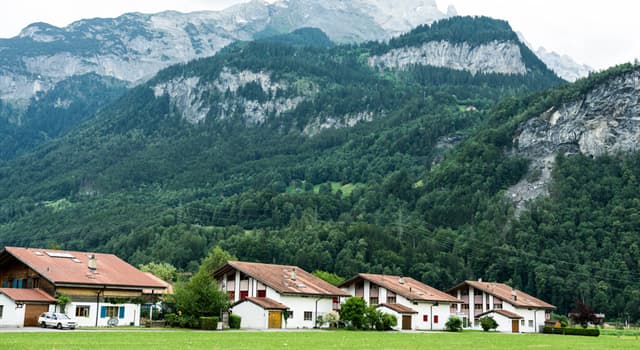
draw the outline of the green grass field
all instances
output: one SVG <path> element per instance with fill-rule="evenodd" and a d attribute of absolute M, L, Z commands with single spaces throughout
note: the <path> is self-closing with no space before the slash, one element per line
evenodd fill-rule
<path fill-rule="evenodd" d="M 241 332 L 155 331 L 150 330 L 136 331 L 78 331 L 0 333 L 0 349 L 20 350 L 25 349 L 49 349 L 64 350 L 83 349 L 98 350 L 105 349 L 126 350 L 130 349 L 169 350 L 190 349 L 224 350 L 243 349 L 249 350 L 264 349 L 297 349 L 308 350 L 347 349 L 351 350 L 392 349 L 402 350 L 409 349 L 466 349 L 473 350 L 496 349 L 573 349 L 577 350 L 640 349 L 640 340 L 633 336 L 614 336 L 584 337 L 532 334 L 526 335 L 473 332 L 453 333 L 391 333 L 336 331 L 304 332 Z"/>

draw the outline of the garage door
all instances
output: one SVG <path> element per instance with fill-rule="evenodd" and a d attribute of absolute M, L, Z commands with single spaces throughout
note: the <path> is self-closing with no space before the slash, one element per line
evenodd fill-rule
<path fill-rule="evenodd" d="M 25 311 L 24 326 L 27 327 L 34 326 L 38 326 L 38 319 L 40 314 L 48 311 L 49 305 L 45 304 L 25 304 Z"/>

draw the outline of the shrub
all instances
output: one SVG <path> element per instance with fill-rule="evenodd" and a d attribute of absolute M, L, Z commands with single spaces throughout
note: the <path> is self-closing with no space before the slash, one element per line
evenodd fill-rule
<path fill-rule="evenodd" d="M 232 329 L 240 329 L 241 323 L 241 317 L 237 315 L 233 314 L 232 314 L 230 315 L 229 316 L 229 327 Z"/>
<path fill-rule="evenodd" d="M 562 328 L 548 327 L 544 327 L 543 333 L 550 334 L 566 335 L 589 336 L 596 336 L 596 337 L 600 335 L 600 330 L 597 328 Z"/>
<path fill-rule="evenodd" d="M 453 315 L 449 317 L 449 318 L 445 324 L 445 327 L 446 331 L 454 332 L 458 332 L 462 331 L 462 320 L 457 316 Z"/>
<path fill-rule="evenodd" d="M 359 297 L 350 297 L 341 305 L 340 316 L 341 319 L 348 322 L 352 328 L 359 329 L 363 328 L 365 325 L 365 321 L 366 303 L 363 298 Z"/>
<path fill-rule="evenodd" d="M 178 325 L 178 316 L 174 313 L 169 313 L 165 315 L 165 320 L 168 326 L 173 327 L 179 326 Z"/>
<path fill-rule="evenodd" d="M 219 319 L 218 317 L 200 317 L 200 323 L 201 329 L 206 330 L 216 330 Z"/>
<path fill-rule="evenodd" d="M 485 317 L 480 318 L 481 327 L 482 327 L 484 331 L 489 331 L 493 329 L 497 329 L 498 325 L 498 324 L 493 317 L 489 316 L 485 316 Z"/>
<path fill-rule="evenodd" d="M 398 322 L 397 318 L 394 315 L 385 313 L 384 315 L 383 313 L 383 319 L 384 329 L 386 330 L 390 330 L 394 327 L 397 326 Z"/>
<path fill-rule="evenodd" d="M 323 320 L 325 322 L 329 324 L 329 327 L 336 327 L 338 322 L 339 320 L 340 322 L 340 317 L 338 313 L 334 311 L 331 311 L 324 315 Z"/>

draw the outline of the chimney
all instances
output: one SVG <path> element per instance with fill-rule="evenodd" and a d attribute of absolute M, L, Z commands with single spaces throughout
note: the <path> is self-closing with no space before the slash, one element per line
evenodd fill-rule
<path fill-rule="evenodd" d="M 482 278 L 478 278 L 478 282 L 482 282 Z"/>
<path fill-rule="evenodd" d="M 517 301 L 517 293 L 515 288 L 512 288 L 512 292 L 511 292 L 513 300 L 516 301 Z"/>
<path fill-rule="evenodd" d="M 291 279 L 294 281 L 296 281 L 296 267 L 293 267 L 292 272 Z"/>
<path fill-rule="evenodd" d="M 398 282 L 400 283 L 398 284 L 404 285 L 405 282 L 404 277 L 400 277 Z"/>
<path fill-rule="evenodd" d="M 88 266 L 89 270 L 93 271 L 95 272 L 97 268 L 97 264 L 95 255 L 94 254 L 90 254 L 92 255 L 89 255 Z"/>

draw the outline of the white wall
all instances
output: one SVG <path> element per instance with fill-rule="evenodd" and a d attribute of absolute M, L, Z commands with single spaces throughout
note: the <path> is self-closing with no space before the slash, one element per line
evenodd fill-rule
<path fill-rule="evenodd" d="M 107 317 L 100 317 L 100 308 L 106 306 L 125 307 L 124 318 L 118 318 L 118 326 L 129 326 L 132 321 L 136 327 L 140 325 L 140 305 L 134 304 L 114 304 L 100 303 L 99 306 L 94 302 L 72 302 L 66 306 L 65 313 L 76 320 L 79 326 L 84 327 L 96 327 L 96 316 L 98 316 L 98 327 L 107 327 L 109 318 Z M 89 306 L 89 317 L 76 317 L 76 306 Z"/>
<path fill-rule="evenodd" d="M 323 316 L 327 313 L 333 310 L 332 298 L 330 297 L 319 298 L 314 296 L 280 296 L 279 302 L 289 307 L 289 309 L 293 311 L 293 317 L 288 318 L 286 328 L 315 328 L 315 321 L 317 316 Z M 311 312 L 311 320 L 304 320 L 304 312 Z M 317 315 L 316 312 L 316 300 L 317 302 Z"/>
<path fill-rule="evenodd" d="M 520 322 L 520 333 L 534 333 L 538 332 L 540 326 L 544 326 L 546 310 L 536 309 L 519 308 L 507 302 L 503 301 L 503 309 L 506 310 L 511 311 L 523 317 L 524 323 Z M 533 321 L 533 326 L 530 325 L 530 321 Z M 511 329 L 509 327 L 509 332 Z"/>
<path fill-rule="evenodd" d="M 268 329 L 268 311 L 257 305 L 249 301 L 245 301 L 237 305 L 232 308 L 232 313 L 241 317 L 241 329 Z"/>
<path fill-rule="evenodd" d="M 16 305 L 14 301 L 3 294 L 0 294 L 0 305 L 3 305 L 3 313 L 0 319 L 0 327 L 23 327 L 24 323 L 25 307 L 20 308 L 16 308 Z"/>
<path fill-rule="evenodd" d="M 378 310 L 386 314 L 390 314 L 396 317 L 397 323 L 396 327 L 392 327 L 393 330 L 397 330 L 398 331 L 402 330 L 402 322 L 403 314 L 400 314 L 393 310 L 388 308 L 385 306 L 381 306 L 377 308 L 379 309 Z M 412 326 L 414 323 L 415 314 L 411 314 L 412 318 Z"/>

